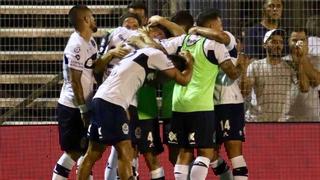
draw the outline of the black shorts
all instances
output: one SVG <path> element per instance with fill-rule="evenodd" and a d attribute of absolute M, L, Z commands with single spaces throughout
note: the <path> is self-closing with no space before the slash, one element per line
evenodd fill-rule
<path fill-rule="evenodd" d="M 215 115 L 214 111 L 203 111 L 199 112 L 190 112 L 186 113 L 180 112 L 173 112 L 173 115 L 171 123 L 171 130 L 168 136 L 168 142 L 172 145 L 176 145 L 183 148 L 213 148 L 216 140 L 215 133 L 216 126 L 215 119 Z"/>
<path fill-rule="evenodd" d="M 137 143 L 136 141 L 134 131 L 135 133 L 135 128 L 134 126 L 135 122 L 139 120 L 137 107 L 132 105 L 130 105 L 128 109 L 129 114 L 130 118 L 129 122 L 130 134 L 133 146 L 134 145 L 138 144 Z"/>
<path fill-rule="evenodd" d="M 245 139 L 245 134 L 244 129 L 245 123 L 244 108 L 244 104 L 242 103 L 240 104 L 228 104 L 216 105 L 215 108 L 217 123 L 217 142 L 220 144 L 226 141 L 231 140 L 239 140 L 244 141 Z"/>
<path fill-rule="evenodd" d="M 163 144 L 169 145 L 168 141 L 169 133 L 171 130 L 171 118 L 165 118 L 167 119 L 162 119 L 163 121 L 162 125 L 163 139 Z"/>
<path fill-rule="evenodd" d="M 159 123 L 157 119 L 152 119 L 148 120 L 138 120 L 133 122 L 134 132 L 133 140 L 137 145 L 139 152 L 143 154 L 147 152 L 152 152 L 152 153 L 157 155 L 163 152 L 164 150 L 161 140 L 160 133 Z"/>
<path fill-rule="evenodd" d="M 99 143 L 107 145 L 114 145 L 121 141 L 125 140 L 129 140 L 132 138 L 130 137 L 129 122 L 125 110 L 121 106 L 113 104 L 104 100 L 99 98 L 94 98 L 92 104 L 93 102 L 93 108 L 92 113 L 93 111 L 92 121 L 89 127 L 88 131 L 88 135 L 90 139 Z"/>
<path fill-rule="evenodd" d="M 71 108 L 58 103 L 57 108 L 57 115 L 59 134 L 59 140 L 61 148 L 61 150 L 66 151 L 70 151 L 85 152 L 87 148 L 87 143 L 86 132 L 87 130 L 83 125 L 80 112 L 78 108 Z"/>

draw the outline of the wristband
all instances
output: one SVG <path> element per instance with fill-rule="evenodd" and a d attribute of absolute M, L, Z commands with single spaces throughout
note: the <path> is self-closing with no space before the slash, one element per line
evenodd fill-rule
<path fill-rule="evenodd" d="M 88 112 L 88 108 L 87 108 L 86 104 L 81 104 L 83 105 L 79 105 L 78 107 L 80 111 L 80 113 L 84 113 Z"/>

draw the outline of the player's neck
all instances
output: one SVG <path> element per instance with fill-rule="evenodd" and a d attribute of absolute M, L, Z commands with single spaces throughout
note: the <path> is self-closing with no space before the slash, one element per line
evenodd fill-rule
<path fill-rule="evenodd" d="M 279 24 L 279 21 L 277 20 L 275 20 L 264 18 L 261 22 L 262 25 L 268 29 L 274 29 L 278 28 Z"/>
<path fill-rule="evenodd" d="M 82 38 L 87 42 L 89 42 L 91 38 L 92 34 L 93 33 L 89 30 L 83 30 L 81 31 L 77 31 Z"/>

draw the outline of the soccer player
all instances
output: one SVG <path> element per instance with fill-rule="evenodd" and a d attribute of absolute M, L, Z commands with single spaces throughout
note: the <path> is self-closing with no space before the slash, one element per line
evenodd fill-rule
<path fill-rule="evenodd" d="M 92 122 L 88 131 L 90 138 L 88 150 L 79 171 L 78 179 L 85 180 L 88 178 L 90 171 L 96 161 L 101 158 L 103 152 L 105 151 L 106 145 L 114 145 L 118 153 L 118 164 L 120 179 L 133 179 L 133 175 L 131 167 L 132 153 L 132 149 L 127 116 L 125 112 L 138 89 L 140 88 L 147 77 L 156 70 L 158 70 L 165 74 L 170 78 L 175 79 L 180 85 L 186 85 L 190 81 L 192 74 L 192 56 L 188 53 L 182 53 L 187 62 L 187 68 L 182 73 L 174 67 L 172 63 L 162 51 L 152 48 L 143 48 L 135 51 L 122 60 L 119 65 L 114 67 L 108 77 L 99 88 L 93 100 L 93 106 L 94 106 Z"/>
<path fill-rule="evenodd" d="M 240 75 L 241 69 L 241 62 L 238 69 L 232 62 L 229 53 L 224 45 L 212 40 L 209 40 L 201 36 L 193 35 L 184 35 L 161 43 L 166 49 L 168 53 L 176 53 L 178 49 L 189 50 L 195 58 L 194 69 L 194 73 L 190 83 L 185 88 L 176 84 L 174 88 L 173 99 L 173 111 L 172 126 L 169 135 L 169 143 L 177 145 L 180 149 L 176 165 L 174 170 L 175 178 L 178 180 L 187 179 L 189 166 L 193 159 L 193 149 L 198 149 L 198 155 L 194 161 L 190 175 L 190 179 L 205 179 L 210 162 L 214 156 L 213 148 L 215 139 L 214 135 L 215 131 L 215 119 L 213 99 L 213 95 L 215 80 L 218 73 L 218 65 L 222 68 L 231 79 L 235 79 Z M 217 12 L 210 10 L 199 15 L 197 21 L 198 26 L 210 27 L 214 25 L 214 21 Z"/>
<path fill-rule="evenodd" d="M 55 180 L 63 180 L 67 179 L 72 168 L 81 155 L 85 152 L 87 147 L 86 134 L 89 122 L 89 107 L 88 105 L 91 100 L 93 93 L 93 85 L 94 81 L 93 70 L 94 67 L 100 67 L 99 63 L 97 63 L 97 45 L 91 34 L 97 31 L 95 20 L 90 9 L 83 5 L 75 5 L 69 12 L 69 18 L 75 30 L 70 37 L 64 51 L 63 68 L 64 81 L 57 107 L 57 113 L 59 132 L 59 139 L 61 148 L 64 152 L 54 167 L 52 179 Z M 114 53 L 112 51 L 101 57 L 101 61 L 108 61 L 113 58 Z"/>
<path fill-rule="evenodd" d="M 232 179 L 238 180 L 239 179 L 247 179 L 248 172 L 245 160 L 242 154 L 242 141 L 244 141 L 244 127 L 245 123 L 244 112 L 244 101 L 237 80 L 232 80 L 220 69 L 217 77 L 214 95 L 215 107 L 215 111 L 217 122 L 217 142 L 219 145 L 217 148 L 217 152 L 219 152 L 220 146 L 223 143 L 227 152 L 228 157 L 231 161 L 233 169 L 233 176 L 225 161 L 220 157 L 210 164 L 215 174 L 219 176 L 221 180 Z M 222 22 L 219 14 L 216 15 L 214 28 L 198 27 L 194 27 L 188 32 L 199 34 L 224 44 L 229 52 L 233 62 L 236 66 L 237 60 L 237 55 L 238 55 L 236 47 L 237 45 L 235 37 L 229 31 L 223 31 Z M 241 58 L 246 58 L 241 55 Z"/>

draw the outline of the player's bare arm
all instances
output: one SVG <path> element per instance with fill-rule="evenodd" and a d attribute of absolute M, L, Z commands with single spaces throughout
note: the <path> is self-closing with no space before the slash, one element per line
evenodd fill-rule
<path fill-rule="evenodd" d="M 194 60 L 190 52 L 186 51 L 182 51 L 178 54 L 181 56 L 185 58 L 186 60 L 186 68 L 185 70 L 181 72 L 176 68 L 174 68 L 162 71 L 162 73 L 163 73 L 170 78 L 175 80 L 178 84 L 185 86 L 186 85 L 191 81 L 193 68 L 193 64 Z"/>
<path fill-rule="evenodd" d="M 214 40 L 227 46 L 230 42 L 230 38 L 227 33 L 226 33 L 223 31 L 212 29 L 211 28 L 195 26 L 196 27 L 192 27 L 189 31 L 189 34 L 197 34 L 208 38 L 209 39 Z"/>
<path fill-rule="evenodd" d="M 88 107 L 87 109 L 85 99 L 83 93 L 83 88 L 81 83 L 81 79 L 82 71 L 76 70 L 71 68 L 69 69 L 70 75 L 70 79 L 72 87 L 74 94 L 76 104 L 79 108 L 82 115 L 83 115 L 88 112 Z M 88 127 L 89 123 L 89 119 L 87 116 L 83 116 L 82 119 L 83 123 L 85 127 Z"/>
<path fill-rule="evenodd" d="M 239 54 L 238 56 L 237 65 L 234 65 L 234 64 L 231 59 L 229 59 L 225 61 L 220 64 L 221 69 L 226 73 L 229 78 L 234 80 L 238 78 L 242 73 L 242 72 L 246 70 L 246 69 L 249 64 L 249 58 L 243 54 Z"/>
<path fill-rule="evenodd" d="M 159 24 L 167 28 L 173 36 L 179 36 L 186 33 L 183 28 L 175 23 L 170 21 L 163 17 L 158 15 L 157 15 L 150 17 L 148 21 L 150 27 L 151 26 Z"/>
<path fill-rule="evenodd" d="M 96 79 L 98 83 L 102 80 L 99 79 L 102 78 L 102 75 L 104 71 L 107 64 L 114 58 L 122 58 L 130 52 L 130 51 L 127 47 L 126 49 L 122 43 L 118 45 L 117 44 L 116 48 L 110 50 L 105 54 L 100 57 L 95 63 L 94 69 L 93 71 L 95 75 Z"/>
<path fill-rule="evenodd" d="M 242 95 L 245 97 L 246 97 L 250 94 L 253 87 L 253 83 L 255 83 L 248 77 L 247 70 L 247 69 L 247 68 L 243 70 L 245 71 L 242 71 L 240 78 L 239 86 L 241 90 Z"/>

